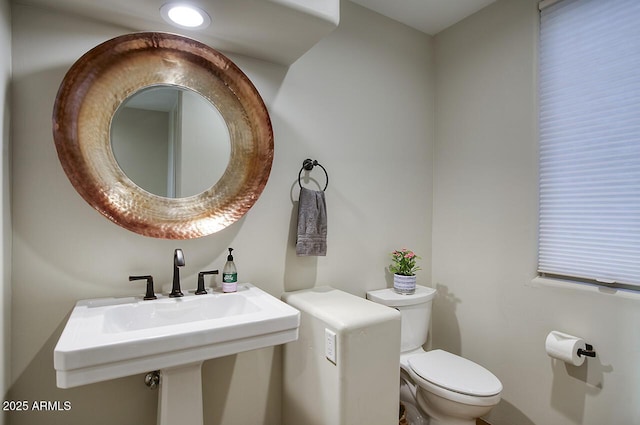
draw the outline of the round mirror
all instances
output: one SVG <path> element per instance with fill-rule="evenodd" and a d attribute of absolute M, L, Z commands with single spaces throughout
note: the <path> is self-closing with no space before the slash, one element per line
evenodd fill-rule
<path fill-rule="evenodd" d="M 116 111 L 111 124 L 111 147 L 117 162 L 121 169 L 136 185 L 153 194 L 173 198 L 189 197 L 204 192 L 215 184 L 222 176 L 228 164 L 230 155 L 230 137 L 226 123 L 217 108 L 199 94 L 185 88 L 161 85 L 142 89 L 125 100 Z"/>
<path fill-rule="evenodd" d="M 238 220 L 253 206 L 266 185 L 273 159 L 273 133 L 267 110 L 255 87 L 236 65 L 219 52 L 195 40 L 172 34 L 152 32 L 124 35 L 105 42 L 86 53 L 68 71 L 59 89 L 53 112 L 53 131 L 57 152 L 64 170 L 75 189 L 89 204 L 106 217 L 124 228 L 147 236 L 171 239 L 185 239 L 199 237 L 219 231 Z M 166 148 L 153 144 L 148 153 L 136 153 L 137 157 L 129 157 L 133 144 L 144 144 L 139 136 L 127 134 L 121 142 L 122 127 L 132 127 L 146 138 L 152 138 L 139 119 L 133 119 L 133 125 L 121 123 L 120 117 L 130 103 L 144 103 L 147 93 L 164 93 L 166 88 L 168 97 L 196 97 L 193 103 L 208 103 L 221 118 L 216 130 L 207 129 L 201 130 L 183 120 L 176 124 L 183 127 L 180 137 L 186 141 L 188 132 L 200 133 L 199 142 L 217 150 L 208 154 L 193 153 L 187 156 L 197 156 L 202 165 L 195 166 L 185 160 L 183 150 L 180 165 L 172 158 L 173 171 L 167 171 L 164 184 L 168 189 L 154 189 L 156 178 L 149 178 L 142 164 L 151 161 L 150 156 Z M 196 181 L 202 182 L 202 169 L 215 169 L 204 185 L 183 191 L 178 180 L 186 180 L 184 171 L 197 175 Z M 168 159 L 161 158 L 159 168 L 170 168 Z M 180 114 L 195 117 L 194 112 L 181 109 Z M 168 177 L 179 168 L 184 172 L 178 177 Z M 174 188 L 173 195 L 168 188 L 172 184 Z M 228 136 L 225 149 L 225 129 Z"/>

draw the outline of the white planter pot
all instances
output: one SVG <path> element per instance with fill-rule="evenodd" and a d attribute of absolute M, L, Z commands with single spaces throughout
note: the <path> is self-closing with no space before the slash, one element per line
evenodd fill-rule
<path fill-rule="evenodd" d="M 402 275 L 394 274 L 394 288 L 395 292 L 405 295 L 409 295 L 414 294 L 416 288 L 416 284 L 417 276 L 413 275 L 414 276 L 406 276 Z"/>

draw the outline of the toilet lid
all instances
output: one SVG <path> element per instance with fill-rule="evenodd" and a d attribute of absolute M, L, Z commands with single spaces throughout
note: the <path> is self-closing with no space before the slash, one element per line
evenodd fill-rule
<path fill-rule="evenodd" d="M 463 394 L 475 396 L 492 396 L 501 392 L 503 387 L 498 378 L 485 368 L 471 361 L 442 350 L 434 350 L 421 354 L 408 358 L 409 365 L 413 371 L 423 379 L 443 388 Z"/>

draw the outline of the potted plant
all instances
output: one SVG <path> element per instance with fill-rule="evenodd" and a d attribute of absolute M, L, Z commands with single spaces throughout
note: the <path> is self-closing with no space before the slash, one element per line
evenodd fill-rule
<path fill-rule="evenodd" d="M 414 293 L 416 288 L 416 277 L 415 272 L 422 269 L 415 263 L 421 258 L 412 251 L 407 249 L 402 249 L 400 250 L 395 250 L 390 254 L 392 258 L 392 263 L 389 267 L 389 271 L 394 274 L 394 289 L 397 293 L 402 294 L 409 295 Z"/>

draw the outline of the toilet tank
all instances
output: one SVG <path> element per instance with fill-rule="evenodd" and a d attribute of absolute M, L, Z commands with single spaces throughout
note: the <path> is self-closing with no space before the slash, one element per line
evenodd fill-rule
<path fill-rule="evenodd" d="M 381 304 L 397 309 L 401 314 L 401 352 L 407 352 L 419 348 L 426 343 L 430 327 L 430 323 L 432 308 L 432 301 L 436 293 L 436 289 L 417 285 L 415 293 L 411 295 L 398 294 L 394 290 L 390 288 L 372 291 L 367 292 L 367 298 L 372 301 Z"/>

